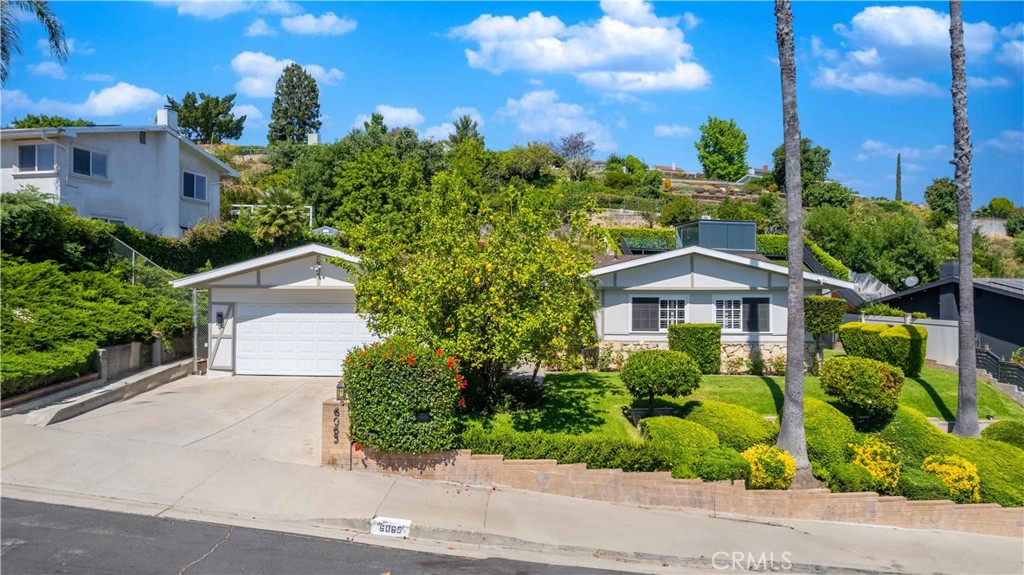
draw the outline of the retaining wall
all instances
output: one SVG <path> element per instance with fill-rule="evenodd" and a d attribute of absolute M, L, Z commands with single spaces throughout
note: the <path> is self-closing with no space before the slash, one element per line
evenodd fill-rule
<path fill-rule="evenodd" d="M 955 504 L 949 501 L 910 501 L 902 497 L 881 496 L 874 492 L 833 494 L 826 489 L 772 491 L 747 490 L 743 483 L 712 482 L 673 479 L 670 472 L 624 472 L 618 469 L 587 469 L 585 464 L 562 465 L 553 460 L 505 460 L 502 455 L 479 455 L 465 449 L 419 455 L 375 453 L 364 449 L 357 451 L 350 445 L 348 407 L 335 399 L 323 402 L 322 465 L 365 472 L 397 474 L 414 478 L 437 480 L 480 486 L 498 486 L 619 503 L 699 509 L 722 513 L 767 517 L 885 525 L 921 529 L 936 529 L 1018 537 L 1024 537 L 1024 510 L 991 504 Z"/>

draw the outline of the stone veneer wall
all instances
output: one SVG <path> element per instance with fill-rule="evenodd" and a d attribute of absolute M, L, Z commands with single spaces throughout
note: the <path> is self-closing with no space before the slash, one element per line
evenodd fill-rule
<path fill-rule="evenodd" d="M 1016 537 L 1024 537 L 1024 512 L 1016 508 L 1006 508 L 993 504 L 955 504 L 949 501 L 909 501 L 902 497 L 881 496 L 876 493 L 832 493 L 826 489 L 771 491 L 747 490 L 743 483 L 715 482 L 673 479 L 670 472 L 624 472 L 618 469 L 587 469 L 585 464 L 559 464 L 553 460 L 505 460 L 502 455 L 479 455 L 465 449 L 426 454 L 388 454 L 350 449 L 347 407 L 334 399 L 323 402 L 322 465 L 354 470 L 367 472 L 396 474 L 414 478 L 445 481 L 485 487 L 497 486 L 618 503 L 686 508 L 752 516 L 887 525 L 907 528 L 947 530 Z"/>
<path fill-rule="evenodd" d="M 745 343 L 732 342 L 721 342 L 721 359 L 722 373 L 726 373 L 730 360 L 739 360 L 744 362 L 743 368 L 739 369 L 739 373 L 748 373 L 745 362 L 750 359 L 752 351 L 756 349 L 760 354 L 762 360 L 766 361 L 775 357 L 785 357 L 787 348 L 785 342 Z M 601 345 L 610 345 L 612 350 L 622 352 L 622 358 L 626 359 L 632 352 L 642 349 L 668 349 L 668 342 L 646 342 L 642 345 L 633 342 L 609 341 L 605 340 Z M 809 342 L 805 344 L 805 358 L 813 357 L 814 349 L 814 344 Z"/>

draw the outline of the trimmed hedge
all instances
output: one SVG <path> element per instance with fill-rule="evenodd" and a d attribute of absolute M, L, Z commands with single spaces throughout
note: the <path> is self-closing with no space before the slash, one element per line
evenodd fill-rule
<path fill-rule="evenodd" d="M 831 469 L 828 483 L 829 488 L 832 492 L 837 493 L 862 492 L 874 490 L 874 480 L 869 471 L 862 466 L 851 463 L 842 463 Z"/>
<path fill-rule="evenodd" d="M 705 481 L 721 481 L 725 480 L 734 481 L 747 479 L 750 475 L 750 464 L 737 450 L 727 447 L 718 447 L 708 451 L 695 463 L 694 470 L 697 476 Z"/>
<path fill-rule="evenodd" d="M 809 459 L 816 469 L 820 468 L 829 474 L 848 461 L 848 446 L 856 440 L 856 432 L 852 421 L 835 407 L 823 401 L 812 398 L 805 398 L 805 430 Z"/>
<path fill-rule="evenodd" d="M 95 342 L 84 340 L 76 340 L 59 345 L 52 350 L 42 351 L 26 351 L 4 354 L 0 359 L 0 378 L 2 390 L 2 397 L 6 398 L 40 388 L 53 383 L 69 380 L 94 371 L 94 358 L 97 347 Z"/>
<path fill-rule="evenodd" d="M 353 440 L 369 448 L 383 452 L 422 453 L 447 450 L 456 446 L 456 408 L 465 401 L 459 397 L 466 384 L 458 370 L 458 361 L 423 346 L 415 345 L 399 338 L 391 338 L 380 344 L 368 345 L 352 351 L 344 360 L 343 378 L 350 401 L 350 429 Z"/>
<path fill-rule="evenodd" d="M 982 437 L 988 439 L 1005 443 L 1024 450 L 1024 422 L 1004 420 L 996 422 L 989 426 L 981 432 Z"/>
<path fill-rule="evenodd" d="M 701 425 L 672 416 L 661 416 L 640 420 L 640 429 L 643 436 L 652 446 L 665 452 L 671 460 L 673 477 L 680 478 L 697 477 L 693 470 L 698 459 L 711 449 L 719 447 L 719 440 L 715 433 Z"/>
<path fill-rule="evenodd" d="M 638 400 L 647 399 L 652 412 L 654 407 L 654 398 L 659 395 L 680 396 L 690 395 L 699 385 L 701 378 L 700 368 L 690 356 L 682 352 L 666 350 L 644 350 L 632 354 L 628 357 L 619 377 L 632 396 Z"/>
<path fill-rule="evenodd" d="M 820 371 L 821 388 L 825 393 L 838 398 L 844 403 L 875 417 L 893 413 L 899 405 L 899 397 L 904 381 L 904 376 L 900 369 L 879 361 L 861 357 L 841 356 L 829 358 L 825 361 Z"/>
<path fill-rule="evenodd" d="M 850 270 L 843 263 L 826 252 L 813 241 L 805 237 L 804 244 L 808 246 L 815 257 L 834 277 L 845 280 L 850 279 Z M 758 253 L 777 257 L 788 255 L 788 236 L 780 234 L 757 234 L 756 239 Z"/>
<path fill-rule="evenodd" d="M 917 468 L 907 467 L 900 476 L 896 489 L 896 494 L 911 500 L 934 500 L 947 499 L 948 491 L 940 478 Z"/>
<path fill-rule="evenodd" d="M 622 469 L 626 471 L 661 471 L 673 469 L 672 459 L 662 448 L 649 442 L 593 436 L 578 436 L 538 432 L 494 432 L 474 427 L 465 431 L 461 436 L 461 446 L 479 454 L 501 454 L 507 459 L 552 459 L 564 464 L 584 463 L 591 469 Z"/>
<path fill-rule="evenodd" d="M 901 368 L 907 376 L 918 376 L 925 362 L 927 343 L 927 329 L 916 325 L 902 325 L 870 324 L 858 322 L 850 322 L 839 327 L 840 338 L 847 355 L 868 358 L 888 363 Z"/>
<path fill-rule="evenodd" d="M 629 228 L 619 227 L 617 228 L 605 228 L 605 232 L 611 247 L 616 253 L 621 253 L 622 241 L 624 237 L 637 240 L 635 243 L 648 247 L 669 250 L 674 249 L 676 244 L 675 230 L 671 228 L 660 229 L 646 228 Z"/>
<path fill-rule="evenodd" d="M 668 327 L 668 342 L 670 350 L 683 352 L 687 354 L 697 362 L 703 374 L 719 374 L 721 366 L 721 324 L 675 324 Z"/>
<path fill-rule="evenodd" d="M 757 444 L 773 444 L 778 433 L 778 425 L 768 421 L 761 415 L 740 405 L 709 400 L 688 402 L 682 410 L 685 419 L 701 425 L 716 433 L 721 445 L 740 451 L 744 451 Z"/>
<path fill-rule="evenodd" d="M 865 315 L 903 318 L 906 315 L 904 311 L 893 307 L 885 303 L 875 302 L 867 302 L 856 308 L 855 313 L 861 313 Z M 911 312 L 912 317 L 922 319 L 927 319 L 927 315 L 923 312 Z"/>

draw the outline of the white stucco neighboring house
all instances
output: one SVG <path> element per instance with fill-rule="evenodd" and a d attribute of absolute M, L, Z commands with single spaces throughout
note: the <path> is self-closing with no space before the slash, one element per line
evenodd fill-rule
<path fill-rule="evenodd" d="M 184 231 L 202 221 L 219 219 L 220 189 L 223 178 L 239 177 L 237 172 L 180 134 L 177 128 L 177 114 L 166 108 L 158 110 L 156 124 L 144 126 L 108 126 L 14 129 L 0 130 L 0 184 L 4 193 L 16 191 L 29 185 L 53 196 L 54 201 L 74 208 L 79 216 L 120 223 L 158 235 L 180 237 Z"/>
<path fill-rule="evenodd" d="M 787 302 L 787 268 L 757 258 L 756 254 L 738 254 L 692 245 L 662 253 L 599 263 L 590 273 L 596 284 L 598 301 L 597 330 L 599 339 L 617 349 L 629 349 L 641 342 L 667 349 L 668 326 L 678 323 L 717 323 L 722 325 L 722 363 L 733 357 L 747 358 L 756 348 L 764 359 L 786 354 Z M 806 295 L 827 295 L 837 289 L 853 289 L 853 283 L 831 277 L 804 272 L 804 290 Z"/>
<path fill-rule="evenodd" d="M 375 341 L 366 324 L 355 312 L 355 287 L 348 271 L 330 262 L 333 257 L 357 264 L 359 259 L 332 248 L 316 243 L 226 266 L 172 281 L 175 288 L 208 288 L 210 305 L 209 333 L 208 350 L 208 374 L 212 376 L 245 375 L 339 376 L 343 359 L 351 348 Z"/>

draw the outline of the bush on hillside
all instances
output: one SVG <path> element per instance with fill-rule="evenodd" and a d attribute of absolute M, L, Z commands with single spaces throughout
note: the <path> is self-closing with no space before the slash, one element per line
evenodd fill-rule
<path fill-rule="evenodd" d="M 621 380 L 632 396 L 638 400 L 647 399 L 651 414 L 653 413 L 655 396 L 666 395 L 675 397 L 689 395 L 699 386 L 701 375 L 700 368 L 690 356 L 682 352 L 665 350 L 644 350 L 632 354 L 626 361 L 621 373 Z"/>
<path fill-rule="evenodd" d="M 1005 420 L 993 423 L 981 432 L 982 437 L 991 440 L 1002 442 L 1019 448 L 1024 449 L 1024 423 L 1017 421 Z"/>
<path fill-rule="evenodd" d="M 933 455 L 926 458 L 922 466 L 922 470 L 937 477 L 943 484 L 950 499 L 959 503 L 976 503 L 980 501 L 980 480 L 976 466 L 962 457 L 955 455 Z"/>
<path fill-rule="evenodd" d="M 852 463 L 842 463 L 832 468 L 829 473 L 828 484 L 830 490 L 835 493 L 843 493 L 873 491 L 875 490 L 873 478 L 866 468 Z"/>
<path fill-rule="evenodd" d="M 772 444 L 778 433 L 778 425 L 764 419 L 760 414 L 739 405 L 709 400 L 688 402 L 682 409 L 682 414 L 685 419 L 701 425 L 716 433 L 721 445 L 740 451 L 744 451 L 757 444 Z"/>
<path fill-rule="evenodd" d="M 5 255 L 22 258 L 30 262 L 55 261 L 67 271 L 104 269 L 111 260 L 111 239 L 108 234 L 114 227 L 106 222 L 77 217 L 71 207 L 52 203 L 48 197 L 32 187 L 0 194 L 0 241 Z"/>
<path fill-rule="evenodd" d="M 719 441 L 715 433 L 698 424 L 672 416 L 664 416 L 644 419 L 640 421 L 640 429 L 644 437 L 652 446 L 665 452 L 671 460 L 673 477 L 680 478 L 695 477 L 694 466 L 698 459 L 711 449 L 718 447 Z"/>
<path fill-rule="evenodd" d="M 919 375 L 925 360 L 927 345 L 927 329 L 917 325 L 903 325 L 867 324 L 859 322 L 850 322 L 839 327 L 840 337 L 847 354 L 851 356 L 863 357 L 881 361 L 900 368 L 908 376 Z"/>
<path fill-rule="evenodd" d="M 901 474 L 896 487 L 896 495 L 902 496 L 910 500 L 939 500 L 946 499 L 949 494 L 947 487 L 937 476 L 913 467 L 907 467 Z"/>
<path fill-rule="evenodd" d="M 17 353 L 4 353 L 0 359 L 0 379 L 2 390 L 1 396 L 6 398 L 33 390 L 54 383 L 70 380 L 94 371 L 95 367 L 95 354 L 97 347 L 95 343 L 87 340 L 76 340 L 63 343 L 44 351 L 28 350 Z"/>
<path fill-rule="evenodd" d="M 620 253 L 623 238 L 628 238 L 631 245 L 642 245 L 648 247 L 669 250 L 676 246 L 675 230 L 671 228 L 656 229 L 648 228 L 604 228 L 610 246 L 616 253 Z"/>
<path fill-rule="evenodd" d="M 694 471 L 698 477 L 705 481 L 727 481 L 746 480 L 750 474 L 750 464 L 737 450 L 727 447 L 717 447 L 709 450 L 697 460 L 694 466 Z"/>
<path fill-rule="evenodd" d="M 353 440 L 369 448 L 383 452 L 422 453 L 446 450 L 456 446 L 456 413 L 465 384 L 456 359 L 445 356 L 441 350 L 436 351 L 398 338 L 391 338 L 380 344 L 372 344 L 351 351 L 344 361 L 343 378 L 350 401 L 350 429 Z"/>
<path fill-rule="evenodd" d="M 685 323 L 671 325 L 668 329 L 668 339 L 669 349 L 685 353 L 695 360 L 703 374 L 718 374 L 721 366 L 721 324 L 693 324 Z"/>
<path fill-rule="evenodd" d="M 461 447 L 479 454 L 501 454 L 507 459 L 552 459 L 564 464 L 584 463 L 591 469 L 622 469 L 626 471 L 661 471 L 673 469 L 671 457 L 660 447 L 647 442 L 624 439 L 615 439 L 597 436 L 579 436 L 539 432 L 491 431 L 473 427 L 463 432 L 460 438 Z"/>
<path fill-rule="evenodd" d="M 813 398 L 805 398 L 805 430 L 809 459 L 814 466 L 827 472 L 847 462 L 848 458 L 849 444 L 855 441 L 856 433 L 854 426 L 849 418 L 830 404 Z"/>
<path fill-rule="evenodd" d="M 740 454 L 750 463 L 750 475 L 747 481 L 748 488 L 755 489 L 787 489 L 791 484 L 795 476 L 796 464 L 792 456 L 786 452 L 773 446 L 760 444 L 752 447 Z"/>
<path fill-rule="evenodd" d="M 884 417 L 897 410 L 899 397 L 904 381 L 903 373 L 900 369 L 879 361 L 861 357 L 840 356 L 830 358 L 825 361 L 820 372 L 821 387 L 825 393 L 838 398 L 844 403 L 853 407 L 871 417 Z"/>
<path fill-rule="evenodd" d="M 903 465 L 898 452 L 892 445 L 874 436 L 867 436 L 861 442 L 852 446 L 854 457 L 852 463 L 866 469 L 872 478 L 875 489 L 883 493 L 892 493 L 896 487 L 902 470 Z"/>
<path fill-rule="evenodd" d="M 826 252 L 819 245 L 804 237 L 804 244 L 808 246 L 815 257 L 830 274 L 840 279 L 847 280 L 850 276 L 850 270 L 841 262 Z M 757 234 L 756 239 L 758 253 L 777 257 L 788 255 L 788 236 L 780 234 Z"/>

